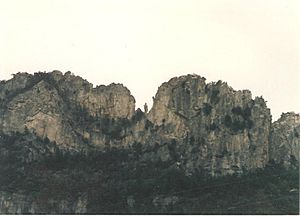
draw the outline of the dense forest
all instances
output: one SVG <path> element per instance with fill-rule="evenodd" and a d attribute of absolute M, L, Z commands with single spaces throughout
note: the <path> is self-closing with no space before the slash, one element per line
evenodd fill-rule
<path fill-rule="evenodd" d="M 30 133 L 16 133 L 10 136 L 1 133 L 0 140 L 0 192 L 13 193 L 20 193 L 30 197 L 34 200 L 44 202 L 42 212 L 47 213 L 54 210 L 53 205 L 48 202 L 50 198 L 56 201 L 63 199 L 73 200 L 85 195 L 87 199 L 87 214 L 94 214 L 299 214 L 299 175 L 297 161 L 288 168 L 271 161 L 264 169 L 259 169 L 247 172 L 242 175 L 237 174 L 214 178 L 208 176 L 199 171 L 191 175 L 185 175 L 181 167 L 171 167 L 165 162 L 142 162 L 138 160 L 142 150 L 139 145 L 124 149 L 108 148 L 104 150 L 75 151 L 59 149 L 57 145 L 46 139 L 42 139 Z"/>

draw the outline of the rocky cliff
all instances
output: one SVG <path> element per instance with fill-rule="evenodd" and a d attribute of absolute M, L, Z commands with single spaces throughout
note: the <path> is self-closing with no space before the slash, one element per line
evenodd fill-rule
<path fill-rule="evenodd" d="M 272 124 L 271 133 L 271 138 L 269 146 L 270 159 L 274 160 L 277 163 L 282 163 L 286 166 L 294 165 L 299 163 L 300 147 L 300 137 L 299 139 L 300 131 L 300 118 L 299 114 L 297 114 L 290 112 L 292 113 L 283 113 L 279 119 Z"/>
<path fill-rule="evenodd" d="M 34 199 L 31 195 L 19 193 L 13 193 L 13 194 L 0 191 L 0 214 L 87 214 L 87 201 L 86 196 L 82 196 L 75 200 L 69 198 L 59 200 L 46 198 L 48 199 L 42 198 Z"/>
<path fill-rule="evenodd" d="M 58 71 L 47 73 L 19 73 L 9 80 L 0 82 L 0 153 L 1 161 L 0 174 L 11 175 L 0 179 L 0 213 L 69 213 L 84 213 L 100 210 L 93 207 L 95 201 L 105 206 L 107 202 L 98 199 L 112 198 L 105 190 L 115 190 L 115 197 L 125 187 L 126 193 L 140 185 L 153 184 L 153 192 L 158 194 L 151 201 L 155 208 L 161 203 L 164 208 L 181 200 L 175 195 L 164 196 L 160 193 L 167 181 L 182 177 L 187 178 L 218 177 L 226 175 L 239 175 L 259 169 L 263 169 L 269 163 L 282 164 L 287 168 L 299 166 L 299 143 L 300 121 L 299 114 L 291 113 L 283 114 L 279 120 L 272 123 L 270 111 L 262 97 L 253 98 L 249 90 L 236 91 L 223 81 L 206 83 L 205 78 L 195 75 L 189 75 L 173 78 L 159 86 L 153 102 L 153 106 L 149 112 L 143 112 L 139 109 L 135 110 L 135 101 L 129 90 L 121 84 L 102 85 L 95 87 L 85 80 L 68 72 L 64 74 Z M 136 196 L 124 194 L 119 199 L 124 197 L 129 211 L 134 208 Z M 53 195 L 57 189 L 65 190 L 66 195 L 59 194 Z M 99 206 L 103 212 L 108 208 Z M 38 203 L 44 199 L 44 204 Z"/>
<path fill-rule="evenodd" d="M 194 169 L 204 168 L 212 175 L 219 175 L 237 172 L 241 172 L 244 169 L 250 169 L 263 167 L 268 160 L 268 148 L 271 119 L 270 111 L 262 98 L 258 98 L 252 99 L 251 92 L 247 90 L 239 91 L 235 91 L 225 83 L 220 81 L 213 83 L 206 84 L 205 79 L 196 75 L 189 75 L 176 78 L 174 78 L 160 87 L 156 95 L 153 107 L 148 115 L 150 121 L 160 127 L 161 135 L 168 140 L 175 139 L 179 144 L 177 147 L 181 154 L 180 162 L 184 164 L 186 169 L 190 171 Z"/>
<path fill-rule="evenodd" d="M 190 75 L 173 78 L 160 86 L 154 100 L 152 109 L 146 115 L 140 110 L 135 111 L 135 101 L 129 90 L 121 84 L 112 84 L 108 86 L 98 86 L 94 89 L 92 84 L 83 79 L 68 72 L 64 74 L 58 71 L 48 73 L 37 73 L 33 75 L 24 73 L 17 73 L 10 81 L 2 81 L 0 87 L 0 124 L 2 133 L 21 132 L 27 130 L 34 133 L 42 138 L 46 138 L 65 148 L 78 150 L 93 147 L 101 149 L 108 147 L 129 147 L 138 143 L 143 145 L 145 153 L 144 158 L 153 159 L 157 157 L 164 161 L 169 161 L 184 168 L 188 174 L 200 169 L 207 171 L 212 175 L 224 175 L 265 166 L 269 159 L 269 149 L 272 154 L 272 158 L 279 159 L 274 153 L 269 141 L 272 131 L 271 142 L 276 147 L 283 147 L 277 144 L 289 144 L 293 147 L 292 154 L 297 159 L 296 151 L 298 140 L 296 133 L 291 134 L 298 122 L 296 118 L 283 118 L 271 125 L 271 114 L 263 98 L 259 97 L 252 98 L 251 92 L 247 90 L 239 91 L 234 90 L 224 82 L 220 81 L 206 84 L 205 78 L 195 75 Z"/>
<path fill-rule="evenodd" d="M 129 119 L 134 115 L 135 105 L 135 101 L 129 90 L 120 84 L 112 84 L 108 86 L 99 86 L 95 88 L 91 84 L 79 77 L 77 77 L 68 72 L 64 76 L 61 72 L 55 71 L 49 74 L 43 73 L 36 73 L 33 75 L 20 73 L 15 75 L 14 78 L 6 82 L 2 82 L 0 88 L 0 100 L 1 104 L 0 111 L 1 118 L 0 123 L 1 128 L 4 133 L 15 132 L 23 132 L 26 128 L 30 131 L 34 132 L 39 136 L 43 138 L 47 137 L 50 141 L 54 141 L 64 147 L 73 148 L 85 147 L 90 139 L 95 145 L 104 145 L 106 141 L 110 141 L 110 139 L 100 135 L 105 132 L 91 126 L 95 125 L 95 120 L 103 126 L 114 119 Z M 86 128 L 89 128 L 90 132 L 86 132 Z"/>

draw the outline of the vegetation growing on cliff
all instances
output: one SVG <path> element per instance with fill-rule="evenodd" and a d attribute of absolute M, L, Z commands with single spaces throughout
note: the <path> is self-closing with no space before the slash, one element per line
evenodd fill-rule
<path fill-rule="evenodd" d="M 0 147 L 2 149 L 0 171 L 1 176 L 0 183 L 0 190 L 11 193 L 23 193 L 30 196 L 38 202 L 43 202 L 45 208 L 51 211 L 51 205 L 48 200 L 52 199 L 56 201 L 63 200 L 75 201 L 79 196 L 87 196 L 87 213 L 103 214 L 107 213 L 120 214 L 160 214 L 164 213 L 175 214 L 297 214 L 299 210 L 299 201 L 298 197 L 299 189 L 299 177 L 298 170 L 294 168 L 288 169 L 271 161 L 266 168 L 246 173 L 242 176 L 234 175 L 216 178 L 212 178 L 199 172 L 188 176 L 178 167 L 171 166 L 167 163 L 157 162 L 140 161 L 141 150 L 139 145 L 129 149 L 107 149 L 103 151 L 89 151 L 75 152 L 58 149 L 55 144 L 40 139 L 34 136 L 17 133 L 12 136 L 1 134 Z M 47 149 L 40 159 L 28 161 L 30 151 L 37 146 L 42 146 Z"/>

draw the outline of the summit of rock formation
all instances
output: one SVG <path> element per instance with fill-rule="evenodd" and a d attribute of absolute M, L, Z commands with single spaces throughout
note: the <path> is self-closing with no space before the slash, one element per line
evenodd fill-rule
<path fill-rule="evenodd" d="M 274 160 L 277 163 L 282 163 L 288 166 L 294 163 L 295 164 L 299 163 L 300 147 L 300 115 L 293 112 L 283 113 L 279 119 L 272 124 L 271 139 L 269 145 L 270 159 Z"/>

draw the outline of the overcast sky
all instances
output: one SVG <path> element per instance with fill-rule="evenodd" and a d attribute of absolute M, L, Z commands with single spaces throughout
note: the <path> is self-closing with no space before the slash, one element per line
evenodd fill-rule
<path fill-rule="evenodd" d="M 146 102 L 150 105 L 159 85 L 174 76 L 193 73 L 206 77 L 208 81 L 224 80 L 235 89 L 250 89 L 255 97 L 263 95 L 275 119 L 283 112 L 291 111 L 300 112 L 300 27 L 300 0 L 194 0 L 147 1 L 137 0 L 128 1 L 122 0 L 118 1 L 112 0 L 103 1 L 97 0 L 0 0 L 0 79 L 10 79 L 12 73 L 21 72 L 51 71 L 56 69 L 64 72 L 69 70 L 97 85 L 115 82 L 122 83 L 130 89 L 137 102 L 137 107 L 141 107 Z"/>

